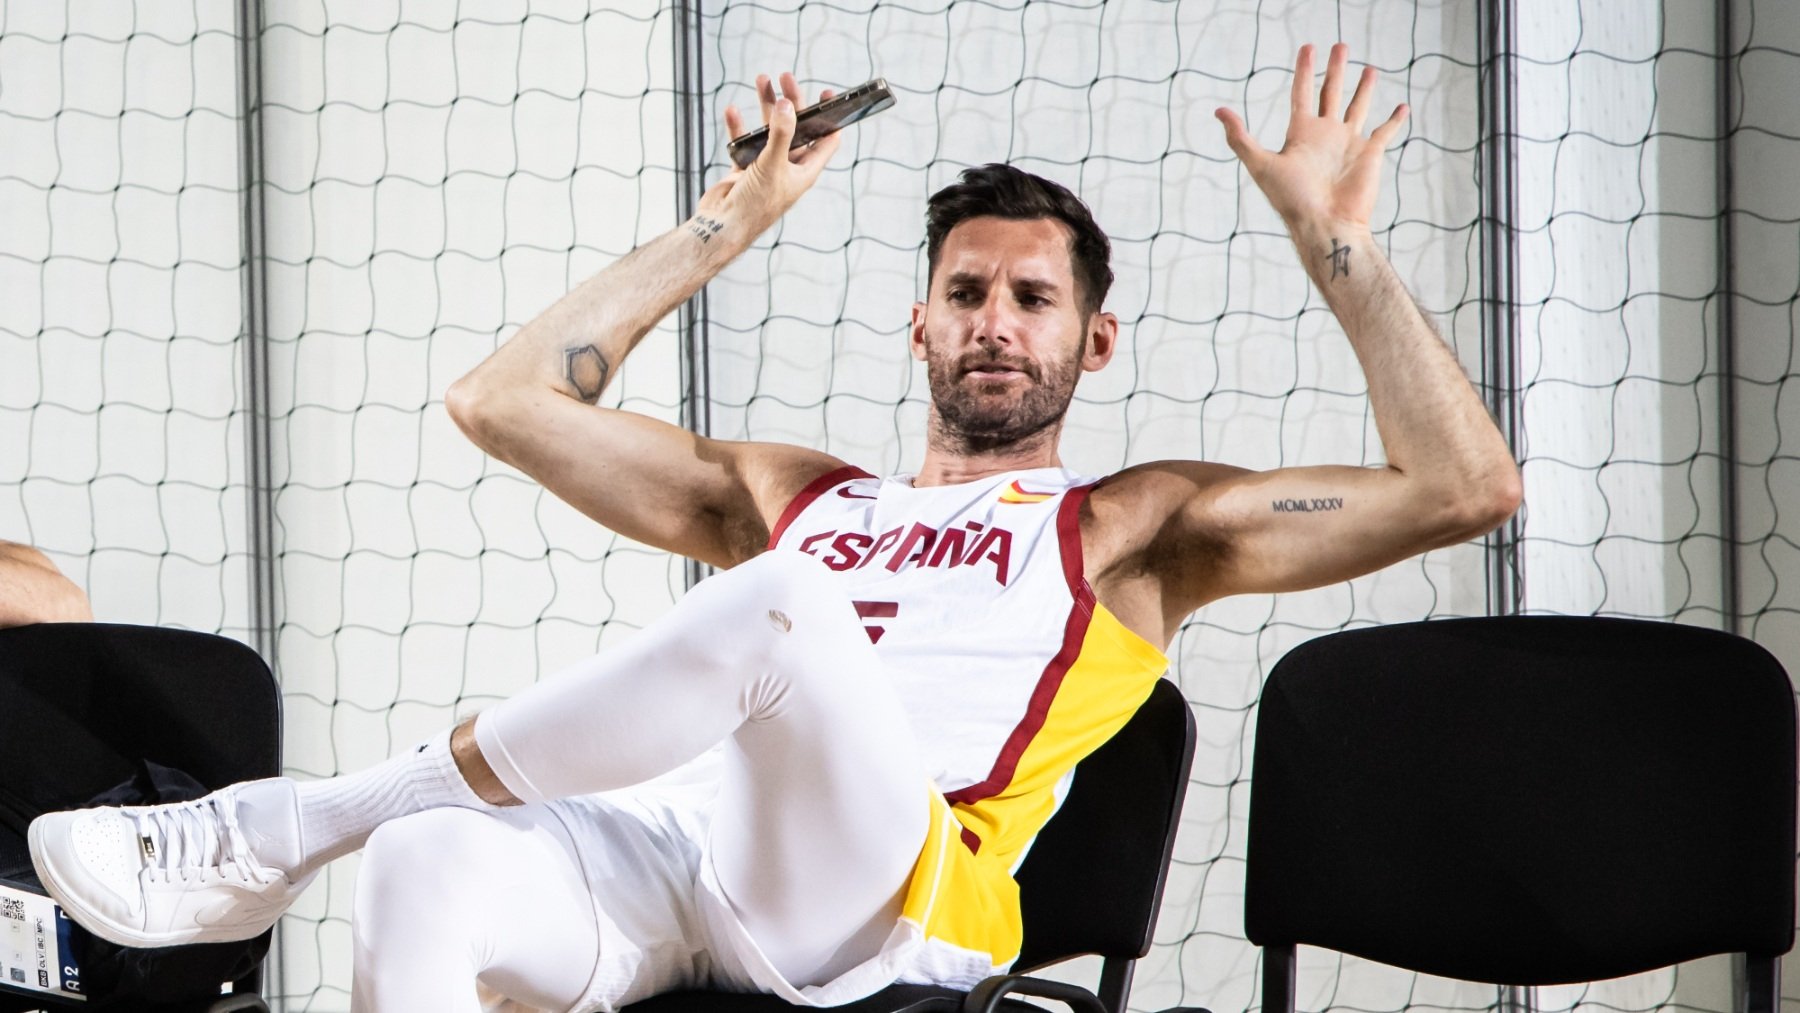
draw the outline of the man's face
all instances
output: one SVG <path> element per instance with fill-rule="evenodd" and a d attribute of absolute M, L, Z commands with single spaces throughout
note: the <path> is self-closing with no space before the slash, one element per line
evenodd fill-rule
<path fill-rule="evenodd" d="M 959 223 L 944 239 L 926 303 L 914 305 L 912 345 L 914 357 L 925 361 L 935 414 L 944 434 L 967 451 L 993 450 L 1054 429 L 1065 413 L 1081 371 L 1099 369 L 1111 356 L 1117 321 L 1108 314 L 1083 312 L 1069 254 L 1070 230 L 1057 219 L 1012 220 L 981 216 Z"/>

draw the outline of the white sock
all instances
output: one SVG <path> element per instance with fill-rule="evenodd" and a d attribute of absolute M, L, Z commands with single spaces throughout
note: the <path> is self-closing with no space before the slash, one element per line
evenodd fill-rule
<path fill-rule="evenodd" d="M 499 808 L 481 800 L 458 771 L 449 749 L 450 735 L 448 729 L 428 741 L 365 770 L 352 774 L 304 782 L 280 778 L 244 786 L 237 797 L 240 824 L 253 832 L 257 858 L 298 878 L 337 858 L 360 849 L 370 834 L 382 823 L 431 808 L 458 807 L 485 810 Z"/>

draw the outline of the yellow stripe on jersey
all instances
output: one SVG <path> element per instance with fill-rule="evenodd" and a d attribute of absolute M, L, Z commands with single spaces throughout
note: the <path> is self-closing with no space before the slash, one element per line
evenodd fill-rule
<path fill-rule="evenodd" d="M 925 940 L 988 955 L 995 967 L 1007 962 L 1017 953 L 1022 931 L 1017 886 L 1007 869 L 970 851 L 961 840 L 961 827 L 941 794 L 934 792 L 930 829 L 903 903 L 901 917 L 918 925 Z"/>
<path fill-rule="evenodd" d="M 1021 486 L 1019 481 L 1015 480 L 1003 489 L 998 498 L 1000 502 L 1012 504 L 1040 503 L 1045 502 L 1061 494 L 1063 490 L 1041 493 L 1027 491 Z"/>
<path fill-rule="evenodd" d="M 1167 657 L 1096 602 L 1076 659 L 1062 678 L 1042 727 L 1025 747 L 1010 781 L 992 796 L 954 806 L 934 795 L 931 831 L 912 876 L 901 916 L 922 927 L 926 939 L 992 955 L 995 966 L 1009 965 L 1019 952 L 1022 934 L 1017 885 L 1010 874 L 1021 853 L 1054 813 L 1054 786 L 1069 769 L 1119 731 L 1141 705 L 1167 667 Z M 980 848 L 973 852 L 960 840 L 963 827 L 980 839 Z"/>

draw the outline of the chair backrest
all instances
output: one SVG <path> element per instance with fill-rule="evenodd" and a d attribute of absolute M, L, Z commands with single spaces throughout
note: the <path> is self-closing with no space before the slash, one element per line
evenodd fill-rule
<path fill-rule="evenodd" d="M 209 788 L 280 773 L 280 702 L 270 670 L 250 647 L 223 637 L 190 631 L 107 624 L 43 624 L 0 630 L 0 789 L 23 804 L 45 811 L 74 806 L 129 778 L 139 757 L 182 770 Z"/>
<path fill-rule="evenodd" d="M 1024 928 L 1023 947 L 1015 968 L 1024 970 L 1078 954 L 1134 959 L 1148 953 L 1192 759 L 1195 734 L 1192 713 L 1178 686 L 1160 679 L 1146 702 L 1115 736 L 1079 764 L 1067 798 L 1035 842 L 1018 872 Z"/>
<path fill-rule="evenodd" d="M 1713 630 L 1634 620 L 1529 616 L 1416 623 L 1339 633 L 1297 647 L 1276 666 L 1264 690 L 1257 724 L 1248 841 L 1246 927 L 1250 940 L 1266 947 L 1312 944 L 1419 971 L 1466 980 L 1525 985 L 1607 979 L 1713 953 L 1744 952 L 1762 960 L 1792 947 L 1795 915 L 1795 714 L 1793 690 L 1779 663 L 1755 643 Z"/>

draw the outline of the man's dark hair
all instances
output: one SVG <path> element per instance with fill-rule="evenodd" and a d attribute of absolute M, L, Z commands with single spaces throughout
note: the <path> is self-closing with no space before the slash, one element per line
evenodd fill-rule
<path fill-rule="evenodd" d="M 1062 185 L 1005 164 L 992 163 L 962 171 L 958 182 L 945 187 L 930 197 L 926 215 L 928 278 L 934 276 L 942 244 L 954 227 L 967 219 L 989 216 L 1012 220 L 1057 219 L 1073 231 L 1069 253 L 1083 315 L 1098 311 L 1113 281 L 1109 240 L 1094 220 L 1088 206 Z"/>

